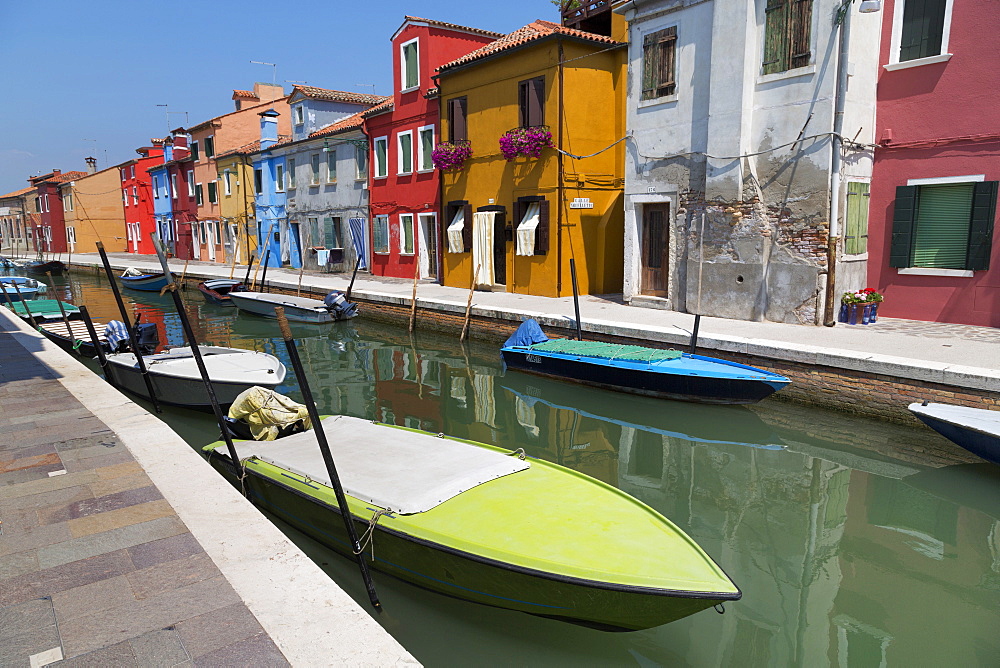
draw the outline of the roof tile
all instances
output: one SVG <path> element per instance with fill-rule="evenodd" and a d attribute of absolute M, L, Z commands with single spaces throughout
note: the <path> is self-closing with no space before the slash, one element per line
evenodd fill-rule
<path fill-rule="evenodd" d="M 362 104 L 375 105 L 384 101 L 387 97 L 376 95 L 350 92 L 319 88 L 310 86 L 298 85 L 293 88 L 292 97 L 297 92 L 308 98 L 356 104 Z"/>
<path fill-rule="evenodd" d="M 499 33 L 476 28 L 469 27 L 456 24 L 412 16 L 404 16 L 404 22 L 410 21 L 415 22 L 422 22 L 433 26 L 451 29 L 456 29 L 498 38 L 503 36 L 503 33 Z"/>

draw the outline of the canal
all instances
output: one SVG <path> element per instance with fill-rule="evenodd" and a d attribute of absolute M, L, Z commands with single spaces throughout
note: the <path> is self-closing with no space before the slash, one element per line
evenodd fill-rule
<path fill-rule="evenodd" d="M 613 485 L 654 507 L 682 528 L 723 567 L 745 595 L 722 615 L 710 610 L 658 628 L 632 633 L 608 633 L 447 598 L 376 573 L 375 582 L 386 612 L 377 619 L 419 660 L 428 665 L 614 665 L 767 666 L 1000 665 L 1000 468 L 980 461 L 928 430 L 887 424 L 771 399 L 752 407 L 706 406 L 628 396 L 504 371 L 494 346 L 458 343 L 457 337 L 415 333 L 362 318 L 327 326 L 292 325 L 320 412 L 346 414 L 485 442 L 560 463 Z M 275 323 L 205 303 L 197 290 L 184 292 L 187 311 L 201 342 L 265 351 L 288 361 Z M 67 301 L 86 304 L 97 321 L 118 317 L 108 283 L 93 273 L 76 271 L 53 287 Z M 286 526 L 281 527 L 365 609 L 370 609 L 355 565 Z M 182 344 L 181 326 L 168 297 L 133 292 L 124 296 L 145 322 L 156 322 L 162 343 Z M 161 415 L 194 449 L 218 439 L 218 430 L 209 416 L 169 408 Z M 302 400 L 291 369 L 281 392 Z"/>

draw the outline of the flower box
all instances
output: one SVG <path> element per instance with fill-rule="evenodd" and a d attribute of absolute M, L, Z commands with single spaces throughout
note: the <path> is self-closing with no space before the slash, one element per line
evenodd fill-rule
<path fill-rule="evenodd" d="M 535 158 L 540 157 L 543 149 L 553 147 L 552 134 L 547 126 L 534 126 L 532 127 L 520 127 L 509 130 L 500 137 L 499 141 L 501 153 L 507 161 L 511 161 L 520 156 Z"/>
<path fill-rule="evenodd" d="M 433 151 L 431 156 L 434 167 L 443 171 L 459 170 L 472 155 L 471 143 L 466 140 L 456 140 L 458 141 L 444 142 L 440 143 Z"/>
<path fill-rule="evenodd" d="M 883 295 L 870 288 L 866 288 L 855 292 L 848 292 L 843 294 L 841 301 L 841 306 L 838 318 L 839 322 L 852 325 L 858 324 L 867 325 L 877 321 L 878 306 L 884 299 Z"/>

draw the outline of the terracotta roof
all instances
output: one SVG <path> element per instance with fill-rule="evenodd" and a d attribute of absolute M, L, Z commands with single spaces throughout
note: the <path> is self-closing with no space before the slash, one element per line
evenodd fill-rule
<path fill-rule="evenodd" d="M 376 115 L 390 111 L 395 107 L 392 98 L 387 98 L 384 102 L 361 112 L 362 118 L 369 118 Z"/>
<path fill-rule="evenodd" d="M 309 135 L 309 138 L 319 137 L 331 135 L 348 130 L 360 128 L 363 123 L 363 115 L 366 111 L 362 111 L 354 114 L 314 132 Z"/>
<path fill-rule="evenodd" d="M 404 23 L 409 21 L 426 23 L 430 25 L 450 29 L 455 29 L 497 38 L 502 37 L 504 33 L 500 33 L 464 26 L 457 24 L 412 16 L 404 16 Z"/>
<path fill-rule="evenodd" d="M 609 37 L 565 27 L 559 24 L 543 20 L 537 20 L 455 60 L 436 68 L 439 72 L 502 52 L 542 38 L 557 34 L 611 45 L 616 45 L 620 43 Z"/>
<path fill-rule="evenodd" d="M 315 99 L 358 104 L 376 105 L 382 102 L 387 98 L 383 96 L 350 92 L 319 88 L 310 86 L 297 85 L 293 89 L 291 96 L 294 96 L 297 92 L 311 99 Z"/>
<path fill-rule="evenodd" d="M 87 176 L 90 173 L 79 171 L 73 171 L 53 176 L 49 178 L 35 177 L 29 178 L 29 181 L 35 184 L 42 183 L 63 183 Z M 37 178 L 37 181 L 33 180 Z"/>
<path fill-rule="evenodd" d="M 0 195 L 0 199 L 3 199 L 15 197 L 20 197 L 27 194 L 35 192 L 36 189 L 32 187 L 28 187 L 4 195 Z"/>
<path fill-rule="evenodd" d="M 251 91 L 233 89 L 233 99 L 242 98 L 258 99 L 256 95 Z"/>

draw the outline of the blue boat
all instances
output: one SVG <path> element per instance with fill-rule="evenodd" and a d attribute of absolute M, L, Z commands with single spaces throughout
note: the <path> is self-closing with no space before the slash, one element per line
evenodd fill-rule
<path fill-rule="evenodd" d="M 173 279 L 173 273 L 169 279 L 164 273 L 148 274 L 142 273 L 130 268 L 124 273 L 120 277 L 123 286 L 134 290 L 158 292 L 168 284 Z"/>
<path fill-rule="evenodd" d="M 44 291 L 45 286 L 34 279 L 15 276 L 0 276 L 0 303 L 10 303 L 34 299 L 37 293 Z"/>
<path fill-rule="evenodd" d="M 549 339 L 534 320 L 526 320 L 501 348 L 501 357 L 506 368 L 629 393 L 694 402 L 718 404 L 754 404 L 791 383 L 788 378 L 765 370 L 720 359 L 678 351 L 609 343 L 568 339 Z"/>
<path fill-rule="evenodd" d="M 955 443 L 972 453 L 995 464 L 1000 464 L 1000 411 L 937 403 L 926 402 L 909 404 L 908 409 L 925 424 Z"/>

